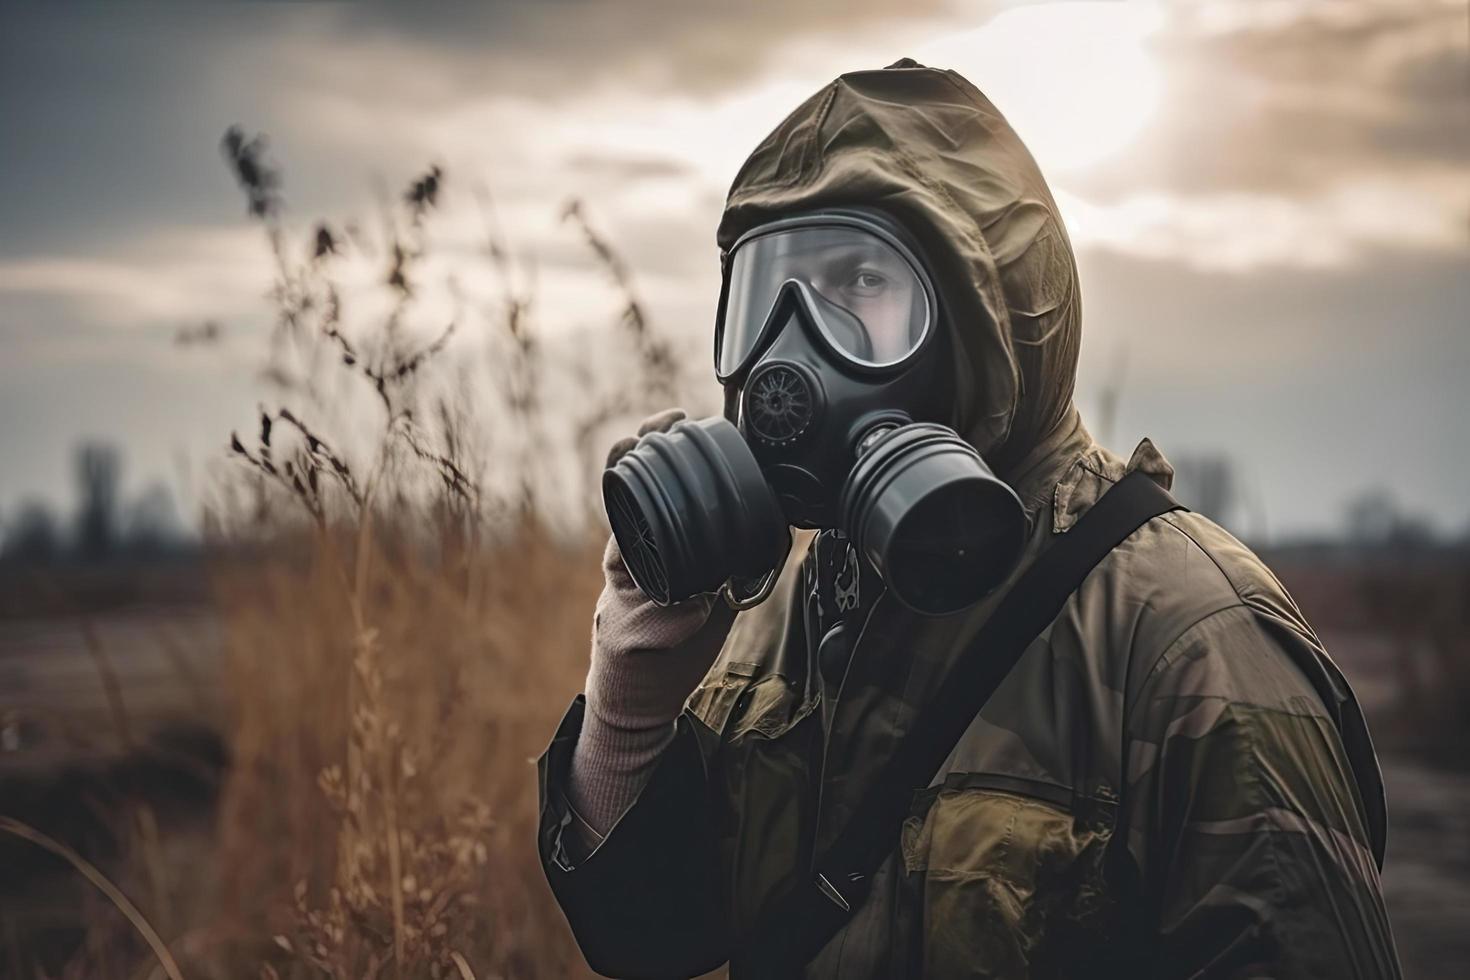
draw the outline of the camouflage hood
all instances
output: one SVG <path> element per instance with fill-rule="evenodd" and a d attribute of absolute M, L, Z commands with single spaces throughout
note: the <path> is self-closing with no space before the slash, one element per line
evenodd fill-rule
<path fill-rule="evenodd" d="M 719 246 L 726 252 L 743 232 L 767 221 L 823 206 L 867 204 L 888 210 L 920 238 L 929 259 L 957 356 L 955 428 L 1003 472 L 1061 426 L 1071 413 L 1080 330 L 1080 304 L 1075 260 L 1058 209 L 1035 161 L 1002 115 L 981 92 L 954 71 L 926 68 L 906 58 L 888 69 L 845 73 L 799 106 L 755 149 L 734 179 L 718 234 Z"/>

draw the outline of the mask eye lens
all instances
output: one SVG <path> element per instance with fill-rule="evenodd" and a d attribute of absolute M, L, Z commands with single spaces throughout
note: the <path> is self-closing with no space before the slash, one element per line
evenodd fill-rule
<path fill-rule="evenodd" d="M 784 322 L 769 322 L 781 286 L 794 279 L 828 304 L 817 324 L 835 352 L 862 366 L 883 367 L 898 364 L 914 352 L 927 334 L 931 323 L 930 294 L 918 266 L 885 235 L 856 223 L 849 225 L 825 218 L 822 223 L 790 226 L 743 241 L 733 252 L 717 359 L 717 372 L 723 380 L 745 368 L 769 334 L 784 326 Z"/>

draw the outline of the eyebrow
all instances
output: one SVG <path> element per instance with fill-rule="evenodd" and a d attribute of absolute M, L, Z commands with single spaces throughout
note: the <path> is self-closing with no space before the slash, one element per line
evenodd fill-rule
<path fill-rule="evenodd" d="M 787 253 L 785 260 L 807 261 L 819 259 L 833 267 L 849 267 L 864 263 L 868 263 L 901 266 L 905 264 L 901 257 L 877 243 L 845 243 L 837 246 L 830 245 L 815 247 Z"/>

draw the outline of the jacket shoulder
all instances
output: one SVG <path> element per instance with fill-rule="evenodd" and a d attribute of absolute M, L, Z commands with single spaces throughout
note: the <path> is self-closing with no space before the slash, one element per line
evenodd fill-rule
<path fill-rule="evenodd" d="M 1207 557 L 1218 572 L 1229 592 L 1240 603 L 1305 624 L 1299 611 L 1280 581 L 1260 557 L 1222 527 L 1200 514 L 1186 511 L 1165 515 L 1161 520 L 1186 538 L 1198 552 Z"/>
<path fill-rule="evenodd" d="M 1105 646 L 1118 661 L 1114 665 L 1130 703 L 1158 660 L 1179 640 L 1198 625 L 1231 609 L 1252 620 L 1269 620 L 1272 629 L 1318 650 L 1321 645 L 1280 581 L 1252 550 L 1210 519 L 1192 512 L 1174 512 L 1149 521 L 1105 559 L 1079 590 L 1077 600 L 1081 615 L 1105 617 L 1098 621 L 1110 640 Z"/>

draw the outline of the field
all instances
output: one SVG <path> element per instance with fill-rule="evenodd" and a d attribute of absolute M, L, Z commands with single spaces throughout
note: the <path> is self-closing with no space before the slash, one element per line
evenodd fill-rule
<path fill-rule="evenodd" d="M 543 881 L 533 850 L 535 759 L 585 670 L 588 619 L 599 582 L 596 542 L 569 543 L 534 528 L 474 551 L 406 546 L 383 534 L 350 541 L 308 536 L 262 554 L 226 554 L 153 571 L 151 602 L 135 594 L 104 602 L 104 573 L 88 572 L 96 606 L 84 615 L 54 609 L 0 620 L 0 793 L 5 812 L 100 868 L 156 930 L 181 974 L 188 977 L 567 976 L 585 972 Z M 1405 963 L 1412 976 L 1470 955 L 1460 922 L 1470 908 L 1470 774 L 1449 751 L 1465 739 L 1423 690 L 1445 690 L 1431 650 L 1417 637 L 1386 631 L 1362 614 L 1354 590 L 1370 587 L 1374 561 L 1283 554 L 1277 567 L 1307 584 L 1298 591 L 1363 698 L 1381 745 L 1392 824 L 1385 887 Z M 125 914 L 67 860 L 13 835 L 2 835 L 4 974 L 19 977 L 169 976 Z M 1407 686 L 1404 658 L 1416 659 L 1427 683 Z M 1444 578 L 1441 557 L 1405 567 Z M 139 569 L 117 568 L 116 580 L 138 582 Z M 12 598 L 37 586 L 8 578 Z"/>
<path fill-rule="evenodd" d="M 184 975 L 375 976 L 391 958 L 424 967 L 403 975 L 438 975 L 461 958 L 480 976 L 566 976 L 574 955 L 547 896 L 533 852 L 534 758 L 584 670 L 587 613 L 598 583 L 596 553 L 528 533 L 481 555 L 459 557 L 451 571 L 376 548 L 355 573 L 373 608 L 364 614 L 326 555 L 310 553 L 224 562 L 212 568 L 209 604 L 129 606 L 92 613 L 84 626 L 63 617 L 7 621 L 0 631 L 7 744 L 0 765 L 6 813 L 80 851 L 105 869 L 165 938 Z M 121 915 L 70 867 L 11 837 L 3 842 L 8 974 L 130 977 L 149 956 Z"/>

